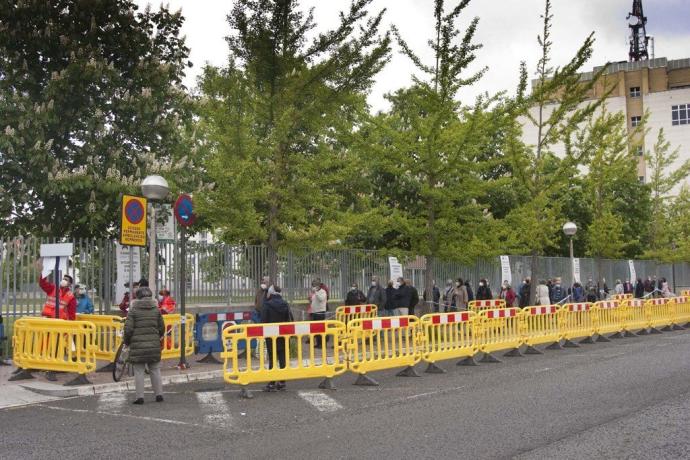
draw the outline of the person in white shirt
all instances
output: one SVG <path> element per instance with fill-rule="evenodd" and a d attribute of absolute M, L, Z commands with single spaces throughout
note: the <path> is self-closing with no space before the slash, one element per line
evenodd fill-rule
<path fill-rule="evenodd" d="M 321 286 L 319 282 L 316 280 L 312 282 L 311 295 L 311 310 L 310 319 L 313 321 L 324 321 L 325 319 L 327 308 L 327 293 Z M 315 348 L 322 348 L 322 336 L 318 335 L 315 338 Z"/>

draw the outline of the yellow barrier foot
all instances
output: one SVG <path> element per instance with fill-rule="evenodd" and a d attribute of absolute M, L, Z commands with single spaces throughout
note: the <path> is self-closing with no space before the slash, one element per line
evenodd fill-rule
<path fill-rule="evenodd" d="M 85 374 L 80 374 L 72 380 L 65 383 L 64 386 L 71 386 L 84 385 L 88 385 L 92 383 L 86 378 Z"/>
<path fill-rule="evenodd" d="M 46 374 L 46 376 L 47 380 L 53 382 L 57 381 L 57 379 L 56 375 L 54 371 L 48 371 Z"/>
<path fill-rule="evenodd" d="M 568 339 L 567 338 L 564 342 L 563 347 L 566 348 L 579 348 L 579 345 L 576 343 Z M 591 341 L 591 338 L 590 339 Z"/>
<path fill-rule="evenodd" d="M 519 348 L 516 348 L 508 352 L 503 355 L 505 357 L 524 357 Z"/>
<path fill-rule="evenodd" d="M 413 366 L 407 366 L 407 367 L 398 373 L 397 372 L 396 376 L 405 377 L 422 377 L 415 370 Z"/>
<path fill-rule="evenodd" d="M 474 356 L 472 356 L 464 359 L 456 363 L 457 366 L 477 366 L 480 364 L 475 360 Z"/>
<path fill-rule="evenodd" d="M 336 390 L 331 378 L 325 378 L 318 386 L 319 389 L 332 390 Z"/>
<path fill-rule="evenodd" d="M 252 393 L 245 387 L 242 387 L 240 390 L 239 397 L 243 399 L 253 399 L 254 397 Z"/>
<path fill-rule="evenodd" d="M 209 352 L 208 354 L 201 359 L 196 361 L 199 363 L 218 364 L 222 364 L 222 361 L 218 360 L 212 353 L 213 352 Z"/>
<path fill-rule="evenodd" d="M 587 337 L 577 343 L 581 344 L 592 344 L 596 343 L 592 337 L 590 336 L 591 337 Z"/>
<path fill-rule="evenodd" d="M 550 350 L 562 350 L 563 348 L 563 347 L 560 342 L 561 341 L 557 341 L 552 344 L 546 347 L 545 349 Z"/>
<path fill-rule="evenodd" d="M 650 333 L 646 328 L 637 332 L 636 335 L 639 336 L 650 335 Z"/>
<path fill-rule="evenodd" d="M 102 373 L 111 372 L 114 370 L 115 366 L 115 364 L 114 363 L 110 363 L 105 366 L 101 367 L 101 368 L 96 370 L 97 373 Z"/>
<path fill-rule="evenodd" d="M 668 325 L 661 329 L 662 332 L 668 332 L 673 331 L 673 329 L 671 325 Z"/>
<path fill-rule="evenodd" d="M 501 363 L 502 361 L 497 358 L 490 353 L 484 353 L 484 355 L 480 361 L 480 362 L 485 363 Z"/>
<path fill-rule="evenodd" d="M 616 332 L 616 333 L 610 336 L 609 335 L 609 339 L 621 339 L 625 337 L 624 333 L 622 332 Z"/>
<path fill-rule="evenodd" d="M 17 370 L 20 372 L 13 373 L 13 375 L 7 380 L 10 381 L 16 381 L 23 380 L 34 379 L 34 377 L 30 371 L 31 370 L 26 370 L 21 368 Z"/>
<path fill-rule="evenodd" d="M 544 354 L 542 351 L 533 346 L 528 346 L 525 351 L 525 354 L 539 355 Z"/>
<path fill-rule="evenodd" d="M 594 340 L 594 343 L 603 342 L 611 342 L 610 338 L 605 337 L 604 335 L 598 334 L 596 338 L 596 340 Z M 585 342 L 588 343 L 590 342 Z M 621 336 L 620 338 L 622 338 Z"/>
<path fill-rule="evenodd" d="M 623 336 L 626 337 L 638 337 L 638 335 L 637 334 L 633 332 L 628 330 L 624 330 L 623 332 Z"/>
<path fill-rule="evenodd" d="M 11 364 L 1 359 L 0 360 L 0 366 L 10 366 Z"/>
<path fill-rule="evenodd" d="M 650 335 L 651 334 L 662 334 L 662 331 L 653 327 L 649 330 Z"/>
<path fill-rule="evenodd" d="M 682 326 L 675 324 L 673 326 L 673 330 L 684 330 L 686 329 Z"/>
<path fill-rule="evenodd" d="M 358 378 L 357 379 L 354 383 L 354 385 L 367 386 L 379 386 L 378 382 L 372 378 L 364 374 L 359 374 Z"/>
<path fill-rule="evenodd" d="M 442 368 L 441 368 L 434 363 L 428 363 L 428 365 L 425 371 L 424 370 L 425 373 L 436 374 L 444 374 L 447 372 Z"/>

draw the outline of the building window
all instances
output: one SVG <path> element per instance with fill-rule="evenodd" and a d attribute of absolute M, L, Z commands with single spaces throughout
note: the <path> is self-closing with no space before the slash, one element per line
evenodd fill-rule
<path fill-rule="evenodd" d="M 641 122 L 641 116 L 632 116 L 631 119 L 631 123 L 632 127 L 637 127 Z"/>
<path fill-rule="evenodd" d="M 644 178 L 645 180 L 644 176 L 639 176 L 638 179 L 639 177 L 639 182 L 643 184 L 644 184 L 645 181 Z"/>
<path fill-rule="evenodd" d="M 683 125 L 690 124 L 690 104 L 672 105 L 672 125 Z"/>
<path fill-rule="evenodd" d="M 630 90 L 630 96 L 634 98 L 639 97 L 640 97 L 641 92 L 640 91 L 640 87 L 631 87 Z"/>

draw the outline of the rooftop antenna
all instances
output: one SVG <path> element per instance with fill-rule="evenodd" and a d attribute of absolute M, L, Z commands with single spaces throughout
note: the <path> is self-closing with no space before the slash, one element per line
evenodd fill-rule
<path fill-rule="evenodd" d="M 647 18 L 644 16 L 642 4 L 642 0 L 633 0 L 633 5 L 632 12 L 628 14 L 626 19 L 635 18 L 635 22 L 628 24 L 631 31 L 629 55 L 629 61 L 634 61 L 649 60 L 648 48 L 649 36 L 646 35 L 646 28 Z"/>

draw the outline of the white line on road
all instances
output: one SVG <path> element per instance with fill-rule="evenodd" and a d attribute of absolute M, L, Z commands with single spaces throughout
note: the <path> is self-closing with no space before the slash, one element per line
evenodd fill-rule
<path fill-rule="evenodd" d="M 343 408 L 336 400 L 319 391 L 299 391 L 298 395 L 303 399 L 312 405 L 318 410 L 322 412 L 333 412 Z"/>
<path fill-rule="evenodd" d="M 127 402 L 126 395 L 125 393 L 107 393 L 99 395 L 98 400 L 98 408 L 106 412 L 120 412 L 125 406 Z"/>
<path fill-rule="evenodd" d="M 211 426 L 230 427 L 232 424 L 232 417 L 221 392 L 217 392 L 200 392 L 196 393 L 196 397 L 203 412 L 205 413 L 204 418 Z"/>
<path fill-rule="evenodd" d="M 151 421 L 170 424 L 191 426 L 208 428 L 207 426 L 199 424 L 167 419 L 162 419 L 151 417 L 109 412 L 99 411 L 94 411 L 83 409 L 73 409 L 39 404 L 36 406 L 54 410 L 78 413 L 93 413 L 95 414 L 129 418 L 147 421 Z"/>

